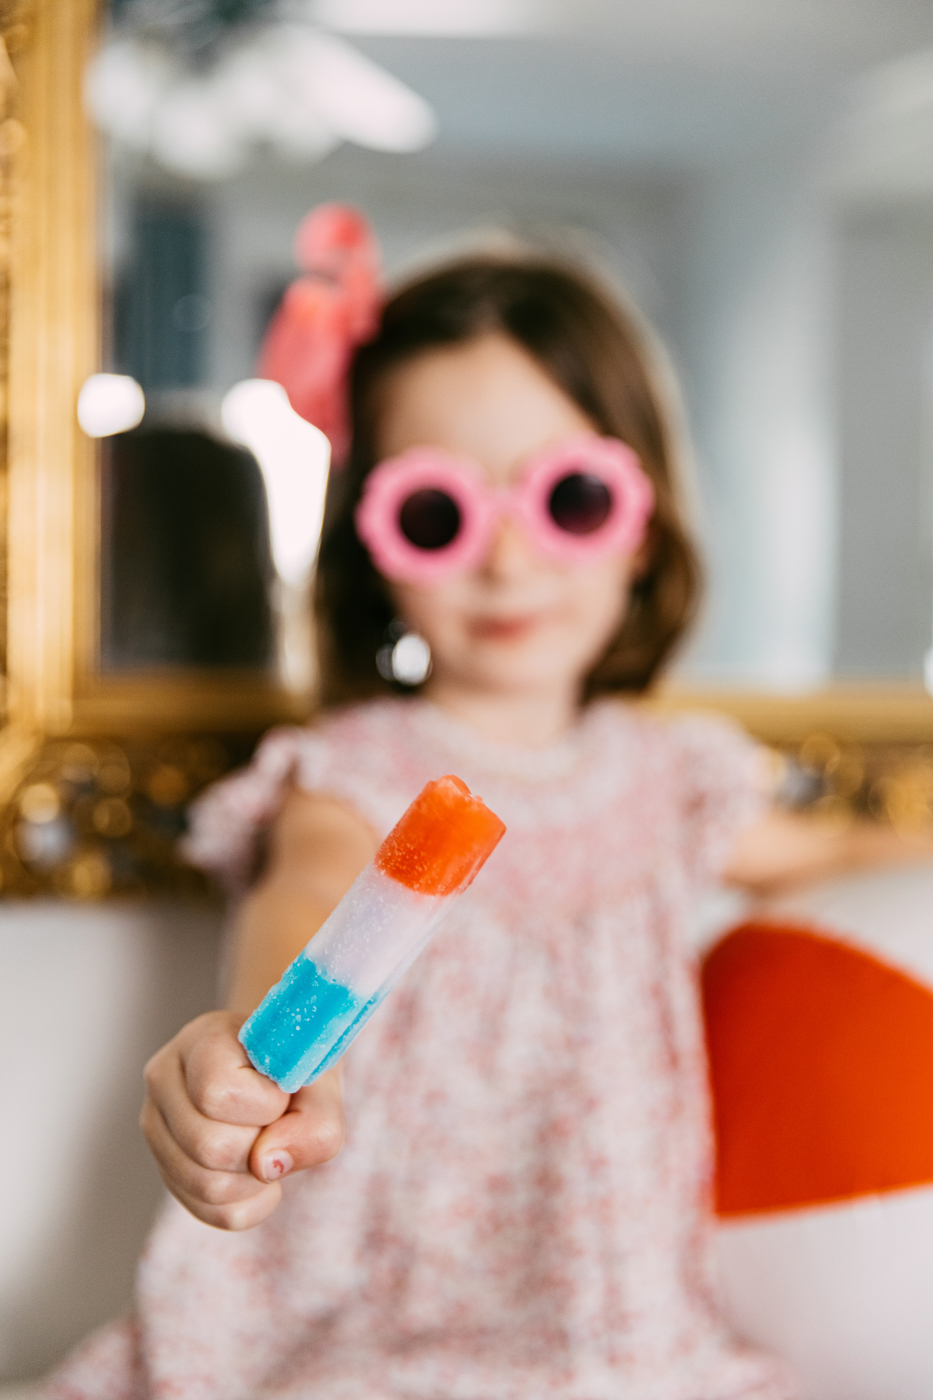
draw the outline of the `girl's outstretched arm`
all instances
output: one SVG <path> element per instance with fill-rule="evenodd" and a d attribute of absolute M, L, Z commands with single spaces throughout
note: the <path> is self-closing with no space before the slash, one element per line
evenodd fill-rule
<path fill-rule="evenodd" d="M 271 830 L 269 856 L 264 874 L 242 906 L 236 929 L 227 1010 L 209 1013 L 188 1024 L 148 1062 L 141 1125 L 168 1189 L 196 1217 L 219 1228 L 237 1230 L 257 1224 L 275 1208 L 281 1196 L 279 1181 L 285 1174 L 330 1160 L 341 1147 L 343 1124 L 338 1069 L 329 1071 L 313 1084 L 289 1096 L 251 1066 L 236 1036 L 242 1023 L 328 915 L 378 848 L 375 836 L 361 819 L 336 801 L 292 791 Z"/>
<path fill-rule="evenodd" d="M 812 816 L 775 810 L 741 833 L 724 872 L 725 881 L 759 895 L 773 895 L 794 886 L 864 868 L 933 862 L 933 835 L 926 831 L 904 832 L 884 825 L 854 820 L 849 824 Z"/>

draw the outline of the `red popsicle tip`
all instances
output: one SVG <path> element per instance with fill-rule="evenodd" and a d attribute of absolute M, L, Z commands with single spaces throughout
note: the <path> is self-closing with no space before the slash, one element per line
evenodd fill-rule
<path fill-rule="evenodd" d="M 375 866 L 384 874 L 413 890 L 428 895 L 447 895 L 466 889 L 507 830 L 498 817 L 456 776 L 448 775 L 428 783 L 381 845 L 375 857 Z"/>

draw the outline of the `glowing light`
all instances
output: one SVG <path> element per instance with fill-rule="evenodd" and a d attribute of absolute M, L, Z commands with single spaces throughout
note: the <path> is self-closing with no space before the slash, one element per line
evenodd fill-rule
<path fill-rule="evenodd" d="M 231 438 L 247 447 L 257 459 L 266 485 L 273 561 L 282 580 L 297 588 L 303 584 L 314 561 L 319 538 L 331 448 L 326 436 L 295 413 L 282 386 L 272 381 L 253 379 L 240 382 L 226 394 L 221 407 L 223 426 Z"/>
<path fill-rule="evenodd" d="M 180 82 L 163 95 L 153 115 L 150 141 L 152 154 L 165 167 L 191 178 L 219 179 L 233 174 L 245 160 L 245 142 L 237 124 L 227 119 L 227 107 L 216 78 L 211 75 L 204 79 L 196 78 Z"/>
<path fill-rule="evenodd" d="M 283 87 L 293 93 L 303 92 L 334 136 L 373 149 L 398 152 L 419 150 L 429 144 L 437 135 L 437 121 L 429 104 L 399 80 L 340 39 L 296 26 L 282 26 L 275 32 L 280 49 L 277 64 Z"/>
<path fill-rule="evenodd" d="M 145 411 L 145 397 L 141 387 L 131 376 L 103 373 L 89 376 L 78 395 L 77 416 L 81 427 L 89 437 L 101 438 L 132 429 L 141 422 Z"/>
<path fill-rule="evenodd" d="M 176 67 L 166 53 L 154 46 L 141 44 L 131 39 L 118 38 L 103 48 L 88 68 L 85 77 L 85 99 L 89 110 L 97 122 L 124 144 L 135 150 L 144 151 L 148 148 L 154 116 L 160 102 L 178 76 Z"/>
<path fill-rule="evenodd" d="M 319 159 L 343 140 L 385 151 L 417 151 L 436 136 L 437 122 L 431 107 L 414 91 L 343 40 L 306 24 L 278 22 L 253 31 L 248 41 L 230 45 L 216 63 L 205 70 L 188 70 L 169 50 L 150 39 L 119 37 L 103 48 L 88 68 L 85 85 L 86 104 L 100 127 L 125 146 L 151 155 L 163 166 L 189 178 L 223 179 L 243 166 L 256 146 L 270 145 L 289 158 Z"/>

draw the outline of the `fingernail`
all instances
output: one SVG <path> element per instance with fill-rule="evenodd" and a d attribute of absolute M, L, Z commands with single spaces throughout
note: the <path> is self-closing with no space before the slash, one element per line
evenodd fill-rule
<path fill-rule="evenodd" d="M 267 1182 L 273 1182 L 287 1175 L 293 1168 L 293 1160 L 290 1154 L 284 1150 L 277 1150 L 264 1155 L 261 1161 L 261 1172 L 263 1180 Z"/>

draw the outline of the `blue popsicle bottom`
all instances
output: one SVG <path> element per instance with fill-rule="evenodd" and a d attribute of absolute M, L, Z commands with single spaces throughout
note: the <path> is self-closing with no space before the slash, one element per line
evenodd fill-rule
<path fill-rule="evenodd" d="M 241 1028 L 239 1038 L 254 1066 L 289 1093 L 312 1081 L 337 1061 L 384 997 L 388 987 L 364 1003 L 350 989 L 329 977 L 303 952 L 294 961 Z"/>

